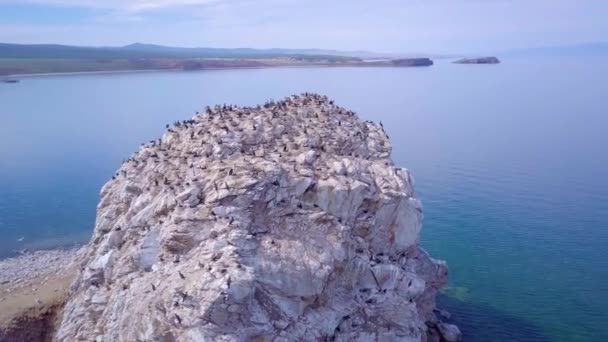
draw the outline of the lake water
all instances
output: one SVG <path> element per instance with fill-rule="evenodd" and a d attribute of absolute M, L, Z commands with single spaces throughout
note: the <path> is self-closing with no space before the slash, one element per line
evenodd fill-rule
<path fill-rule="evenodd" d="M 15 250 L 51 247 L 87 240 L 93 227 L 99 189 L 124 159 L 142 143 L 160 136 L 166 123 L 191 117 L 196 110 L 218 103 L 252 105 L 298 92 L 311 91 L 327 94 L 343 106 L 357 111 L 362 118 L 383 122 L 393 141 L 395 162 L 411 169 L 426 210 L 422 244 L 434 256 L 448 261 L 450 268 L 450 286 L 440 298 L 464 333 L 467 341 L 608 341 L 608 133 L 608 60 L 588 59 L 508 60 L 499 65 L 456 65 L 441 61 L 429 68 L 294 68 L 41 77 L 24 79 L 20 84 L 0 84 L 0 256 L 6 257 Z"/>

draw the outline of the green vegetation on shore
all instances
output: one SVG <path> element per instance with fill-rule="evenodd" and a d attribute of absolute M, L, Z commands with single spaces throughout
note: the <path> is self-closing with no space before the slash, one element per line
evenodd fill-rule
<path fill-rule="evenodd" d="M 40 45 L 5 44 L 0 42 L 0 75 L 36 74 L 41 73 L 97 72 L 114 71 L 180 69 L 188 70 L 210 68 L 223 68 L 256 67 L 287 65 L 326 64 L 360 62 L 361 58 L 342 56 L 333 51 L 319 50 L 257 49 L 182 48 L 140 44 L 134 44 L 122 47 L 86 47 L 44 44 Z"/>
<path fill-rule="evenodd" d="M 55 73 L 92 72 L 130 71 L 145 70 L 192 70 L 226 68 L 252 68 L 286 66 L 306 66 L 359 65 L 365 62 L 357 60 L 335 59 L 293 58 L 258 59 L 130 59 L 50 59 L 46 58 L 42 59 L 27 58 L 21 59 L 0 59 L 0 76 Z"/>
<path fill-rule="evenodd" d="M 180 48 L 141 44 L 134 44 L 122 47 L 87 47 L 56 45 L 28 45 L 0 43 L 0 76 L 32 74 L 90 72 L 136 71 L 141 70 L 192 70 L 226 68 L 251 68 L 289 66 L 372 66 L 376 67 L 389 66 L 428 66 L 433 64 L 429 58 L 417 58 L 395 59 L 386 58 L 367 61 L 358 56 L 349 56 L 344 52 L 330 50 L 308 49 L 235 49 L 207 48 Z M 362 52 L 353 52 L 354 55 Z"/>

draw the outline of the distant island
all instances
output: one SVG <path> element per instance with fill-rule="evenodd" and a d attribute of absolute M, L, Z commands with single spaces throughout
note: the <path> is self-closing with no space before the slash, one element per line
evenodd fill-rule
<path fill-rule="evenodd" d="M 496 64 L 500 63 L 500 60 L 496 57 L 480 57 L 478 58 L 466 58 L 455 61 L 452 63 L 461 64 Z"/>
<path fill-rule="evenodd" d="M 268 49 L 230 48 L 183 48 L 144 44 L 133 44 L 121 47 L 87 47 L 45 44 L 37 45 L 11 44 L 0 43 L 0 76 L 61 73 L 100 72 L 163 70 L 185 70 L 286 67 L 324 66 L 331 67 L 339 66 L 368 67 L 408 67 L 433 65 L 433 61 L 428 58 L 394 58 L 367 57 L 372 53 L 364 52 L 352 52 L 353 56 L 345 52 L 315 49 Z"/>

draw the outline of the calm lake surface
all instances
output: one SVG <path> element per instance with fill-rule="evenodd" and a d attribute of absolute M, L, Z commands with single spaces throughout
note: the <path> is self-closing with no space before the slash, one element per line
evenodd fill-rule
<path fill-rule="evenodd" d="M 383 122 L 392 140 L 394 162 L 411 169 L 426 210 L 422 245 L 435 257 L 449 261 L 451 284 L 439 300 L 453 315 L 453 321 L 463 329 L 466 341 L 608 341 L 608 138 L 608 60 L 590 59 L 505 60 L 501 65 L 456 65 L 441 61 L 428 68 L 294 68 L 41 77 L 24 79 L 20 84 L 0 84 L 0 257 L 10 256 L 15 250 L 54 247 L 87 240 L 93 228 L 99 190 L 120 164 L 143 142 L 159 137 L 166 123 L 191 117 L 195 111 L 217 103 L 251 105 L 309 90 L 329 95 L 340 105 L 357 111 L 362 118 Z"/>

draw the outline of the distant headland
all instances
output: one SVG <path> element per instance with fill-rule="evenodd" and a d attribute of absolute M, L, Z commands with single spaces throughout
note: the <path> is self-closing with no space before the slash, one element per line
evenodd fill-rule
<path fill-rule="evenodd" d="M 434 62 L 428 58 L 404 58 L 393 56 L 386 56 L 363 51 L 344 51 L 313 49 L 275 49 L 225 48 L 184 48 L 145 44 L 135 44 L 119 47 L 88 47 L 46 44 L 34 45 L 12 44 L 0 43 L 0 76 L 11 76 L 15 75 L 114 72 L 162 70 L 191 70 L 218 69 L 319 66 L 326 67 L 348 66 L 353 67 L 399 67 L 430 66 Z"/>

